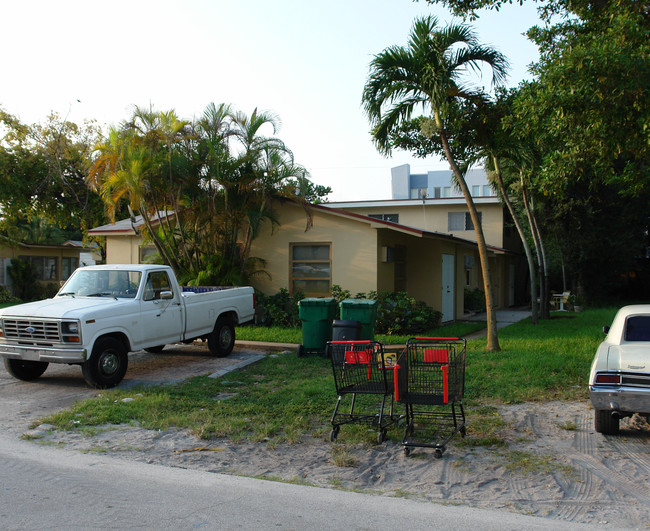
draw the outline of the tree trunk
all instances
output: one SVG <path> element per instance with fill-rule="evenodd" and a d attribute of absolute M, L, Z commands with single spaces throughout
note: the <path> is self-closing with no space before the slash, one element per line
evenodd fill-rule
<path fill-rule="evenodd" d="M 487 351 L 499 351 L 500 347 L 498 342 L 497 325 L 496 315 L 493 300 L 492 287 L 490 275 L 488 253 L 481 222 L 466 182 L 462 173 L 456 164 L 443 128 L 438 127 L 438 132 L 448 161 L 457 180 L 466 201 L 475 230 L 481 265 L 486 302 L 487 322 Z"/>
<path fill-rule="evenodd" d="M 529 202 L 523 174 L 523 171 L 520 170 L 520 178 L 522 191 L 523 201 L 530 227 L 531 232 L 535 246 L 538 261 L 539 273 L 540 312 L 541 319 L 549 319 L 548 299 L 546 281 L 546 270 L 543 250 L 533 211 Z"/>
<path fill-rule="evenodd" d="M 530 292 L 531 296 L 532 324 L 538 324 L 537 286 L 537 272 L 535 266 L 533 254 L 521 224 L 516 214 L 506 191 L 497 157 L 492 155 L 494 165 L 498 184 L 504 201 L 510 213 L 519 235 L 526 254 L 530 277 Z"/>

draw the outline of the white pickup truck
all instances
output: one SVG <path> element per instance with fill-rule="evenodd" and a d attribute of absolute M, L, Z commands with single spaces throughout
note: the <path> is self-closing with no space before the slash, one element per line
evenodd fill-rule
<path fill-rule="evenodd" d="M 232 351 L 235 340 L 234 326 L 252 320 L 254 315 L 254 293 L 251 287 L 228 288 L 200 293 L 182 291 L 171 267 L 155 265 L 104 265 L 79 268 L 73 273 L 54 298 L 0 309 L 0 352 L 8 372 L 20 380 L 32 380 L 42 376 L 49 363 L 81 364 L 83 377 L 90 386 L 98 388 L 113 387 L 121 381 L 127 370 L 129 352 L 145 349 L 150 352 L 160 352 L 167 343 L 188 342 L 198 339 L 207 340 L 210 352 L 217 357 L 227 356 Z"/>

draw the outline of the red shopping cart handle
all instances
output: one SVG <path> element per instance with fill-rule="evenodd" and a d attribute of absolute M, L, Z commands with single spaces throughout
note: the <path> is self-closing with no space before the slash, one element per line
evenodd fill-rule
<path fill-rule="evenodd" d="M 394 397 L 395 401 L 399 401 L 399 392 L 398 373 L 400 368 L 401 368 L 399 364 L 395 364 L 393 367 L 394 373 Z"/>

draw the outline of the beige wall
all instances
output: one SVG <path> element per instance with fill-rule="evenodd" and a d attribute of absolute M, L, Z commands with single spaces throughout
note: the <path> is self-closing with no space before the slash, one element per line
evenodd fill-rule
<path fill-rule="evenodd" d="M 253 241 L 250 255 L 267 260 L 266 270 L 271 276 L 260 275 L 252 284 L 264 293 L 271 294 L 289 286 L 290 264 L 289 250 L 292 243 L 331 243 L 332 283 L 338 285 L 354 294 L 376 289 L 377 275 L 377 232 L 366 223 L 328 214 L 322 214 L 316 210 L 312 211 L 313 227 L 306 231 L 307 218 L 303 208 L 295 205 L 285 204 L 275 210 L 281 226 L 272 231 L 268 223 L 258 238 Z"/>
<path fill-rule="evenodd" d="M 469 212 L 464 204 L 449 204 L 425 205 L 415 203 L 411 205 L 394 207 L 389 206 L 355 207 L 344 209 L 348 211 L 364 215 L 375 214 L 399 214 L 399 224 L 433 232 L 448 233 L 448 212 Z M 497 247 L 503 247 L 504 243 L 503 228 L 503 207 L 499 204 L 477 204 L 477 209 L 481 213 L 483 228 L 487 244 Z M 449 233 L 454 236 L 476 242 L 475 230 Z"/>
<path fill-rule="evenodd" d="M 124 236 L 120 235 L 110 236 L 106 236 L 106 264 L 139 264 L 139 247 L 142 241 L 141 237 L 133 235 L 128 235 Z"/>

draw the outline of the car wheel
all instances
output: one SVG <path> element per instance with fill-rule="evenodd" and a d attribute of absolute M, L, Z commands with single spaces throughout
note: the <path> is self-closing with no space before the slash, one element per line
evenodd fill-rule
<path fill-rule="evenodd" d="M 599 433 L 606 435 L 619 435 L 620 418 L 612 416 L 612 415 L 610 410 L 595 410 L 595 430 Z"/>
<path fill-rule="evenodd" d="M 208 337 L 208 346 L 211 354 L 217 357 L 224 357 L 229 355 L 233 351 L 235 340 L 235 330 L 233 325 L 227 320 L 221 318 L 216 321 L 214 330 Z"/>
<path fill-rule="evenodd" d="M 160 353 L 164 349 L 165 345 L 157 345 L 159 346 L 149 347 L 144 349 L 146 352 L 151 353 Z"/>
<path fill-rule="evenodd" d="M 95 344 L 90 358 L 82 364 L 82 373 L 85 380 L 89 386 L 100 389 L 115 387 L 123 378 L 126 373 L 128 362 L 128 357 L 127 352 L 124 346 L 119 340 L 109 337 L 104 338 L 100 338 Z"/>
<path fill-rule="evenodd" d="M 49 364 L 48 362 L 22 360 L 5 358 L 4 361 L 5 368 L 9 374 L 18 379 L 25 381 L 30 381 L 39 378 L 46 370 Z"/>

